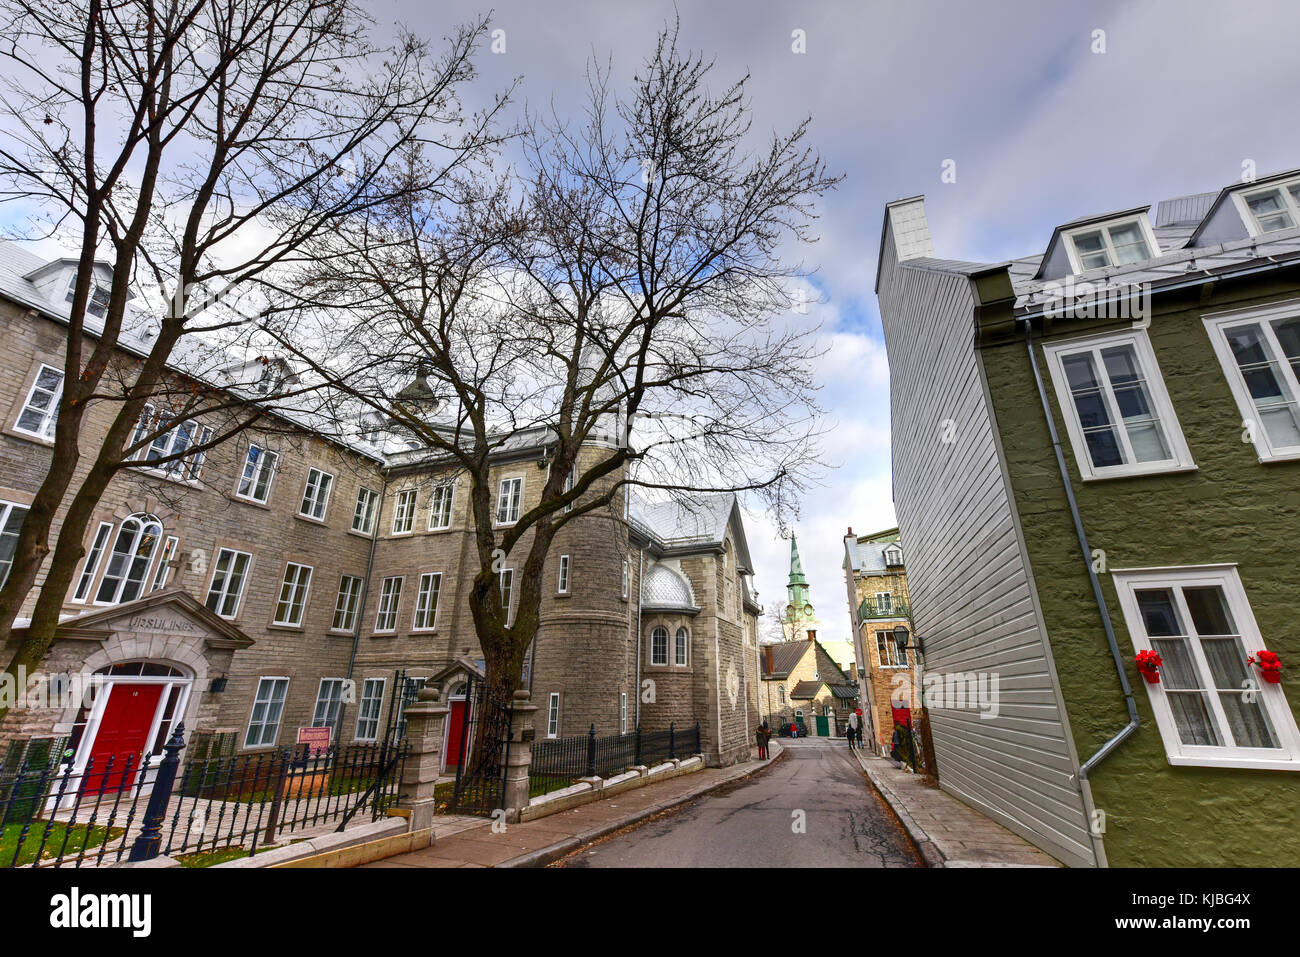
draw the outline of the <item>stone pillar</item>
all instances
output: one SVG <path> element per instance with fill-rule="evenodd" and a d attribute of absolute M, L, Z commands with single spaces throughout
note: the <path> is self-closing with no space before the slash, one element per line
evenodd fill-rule
<path fill-rule="evenodd" d="M 436 806 L 434 791 L 441 769 L 444 721 L 449 709 L 442 703 L 440 690 L 427 686 L 418 692 L 416 702 L 405 709 L 407 741 L 411 749 L 407 759 L 400 784 L 398 807 L 411 810 L 410 827 L 412 831 L 432 826 Z"/>
<path fill-rule="evenodd" d="M 518 823 L 521 812 L 529 803 L 529 772 L 531 760 L 531 744 L 534 738 L 533 717 L 538 708 L 531 704 L 529 690 L 515 691 L 510 705 L 512 712 L 503 802 L 507 823 Z"/>

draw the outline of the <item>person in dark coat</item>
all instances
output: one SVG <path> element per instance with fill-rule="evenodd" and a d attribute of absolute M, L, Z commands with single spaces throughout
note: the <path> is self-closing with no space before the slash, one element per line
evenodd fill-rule
<path fill-rule="evenodd" d="M 765 761 L 768 757 L 768 743 L 772 734 L 765 721 L 758 728 L 756 733 L 759 753 L 758 758 Z"/>

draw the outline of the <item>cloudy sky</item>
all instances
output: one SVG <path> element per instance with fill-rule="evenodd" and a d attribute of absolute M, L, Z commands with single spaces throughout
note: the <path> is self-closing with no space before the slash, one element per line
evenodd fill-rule
<path fill-rule="evenodd" d="M 616 77 L 629 78 L 675 10 L 681 18 L 683 44 L 716 57 L 718 84 L 750 71 L 756 131 L 784 128 L 811 114 L 814 141 L 831 167 L 848 177 L 823 212 L 820 244 L 794 254 L 816 268 L 826 352 L 818 371 L 834 428 L 825 485 L 806 502 L 795 526 L 825 638 L 847 640 L 850 625 L 840 565 L 846 525 L 861 533 L 892 526 L 888 373 L 873 285 L 883 203 L 924 192 L 937 254 L 942 257 L 990 261 L 1042 251 L 1054 226 L 1081 215 L 1157 202 L 1161 198 L 1218 188 L 1241 178 L 1243 163 L 1253 162 L 1260 173 L 1300 166 L 1299 2 L 1152 0 L 1097 2 L 922 0 L 740 0 L 611 2 L 607 0 L 495 0 L 491 7 L 471 0 L 367 0 L 381 26 L 401 22 L 436 41 L 454 24 L 492 9 L 493 27 L 503 31 L 504 52 L 480 56 L 481 79 L 471 101 L 522 77 L 518 103 L 572 114 L 581 107 L 587 59 L 612 57 Z M 789 548 L 757 513 L 747 524 L 763 604 L 783 596 Z M 793 51 L 793 31 L 803 31 L 807 52 Z M 956 182 L 940 180 L 945 161 L 954 163 Z"/>
<path fill-rule="evenodd" d="M 684 44 L 715 56 L 720 79 L 751 72 L 756 129 L 783 128 L 810 113 L 814 140 L 832 167 L 848 176 L 820 220 L 821 243 L 803 253 L 826 300 L 820 315 L 829 350 L 819 367 L 824 399 L 835 426 L 830 456 L 838 467 L 824 477 L 824 488 L 805 502 L 796 527 L 824 638 L 847 640 L 850 626 L 840 565 L 845 527 L 864 533 L 894 524 L 890 475 L 888 370 L 873 287 L 883 203 L 924 192 L 937 255 L 987 262 L 1042 251 L 1054 226 L 1075 217 L 1215 189 L 1239 179 L 1248 160 L 1263 172 L 1300 166 L 1300 81 L 1295 42 L 1300 33 L 1300 3 L 1220 3 L 1166 0 L 1085 4 L 1042 2 L 738 2 L 539 3 L 504 0 L 494 5 L 493 26 L 505 31 L 505 52 L 482 58 L 485 85 L 523 76 L 522 94 L 534 107 L 553 100 L 561 111 L 579 104 L 586 58 L 613 56 L 616 74 L 628 75 L 646 53 L 664 20 L 680 12 Z M 783 595 L 789 550 L 762 515 L 751 515 L 747 532 L 764 604 Z M 424 5 L 401 0 L 376 12 L 432 33 L 482 8 L 456 0 Z M 806 53 L 791 50 L 794 30 L 805 31 Z M 956 183 L 940 180 L 945 160 L 955 163 Z"/>

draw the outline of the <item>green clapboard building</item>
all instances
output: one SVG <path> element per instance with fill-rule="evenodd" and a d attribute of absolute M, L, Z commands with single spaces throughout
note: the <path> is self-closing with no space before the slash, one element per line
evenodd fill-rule
<path fill-rule="evenodd" d="M 940 784 L 1071 866 L 1290 866 L 1300 859 L 1300 597 L 1300 169 L 1144 207 L 1085 217 L 1058 226 L 1034 256 L 993 264 L 936 259 L 921 196 L 888 204 L 884 220 L 877 286 L 891 370 L 894 497 L 902 535 L 911 545 L 908 568 L 915 629 L 922 653 Z M 1138 669 L 1153 654 L 1160 665 Z"/>

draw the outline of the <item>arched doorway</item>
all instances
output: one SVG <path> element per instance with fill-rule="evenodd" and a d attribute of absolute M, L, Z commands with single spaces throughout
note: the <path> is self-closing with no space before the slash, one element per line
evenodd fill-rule
<path fill-rule="evenodd" d="M 74 769 L 83 774 L 83 791 L 90 794 L 128 789 L 134 784 L 142 766 L 146 771 L 160 760 L 164 744 L 185 712 L 194 677 L 178 666 L 156 661 L 136 660 L 116 663 L 97 669 L 92 677 L 87 699 L 78 713 L 68 745 L 74 752 Z"/>

